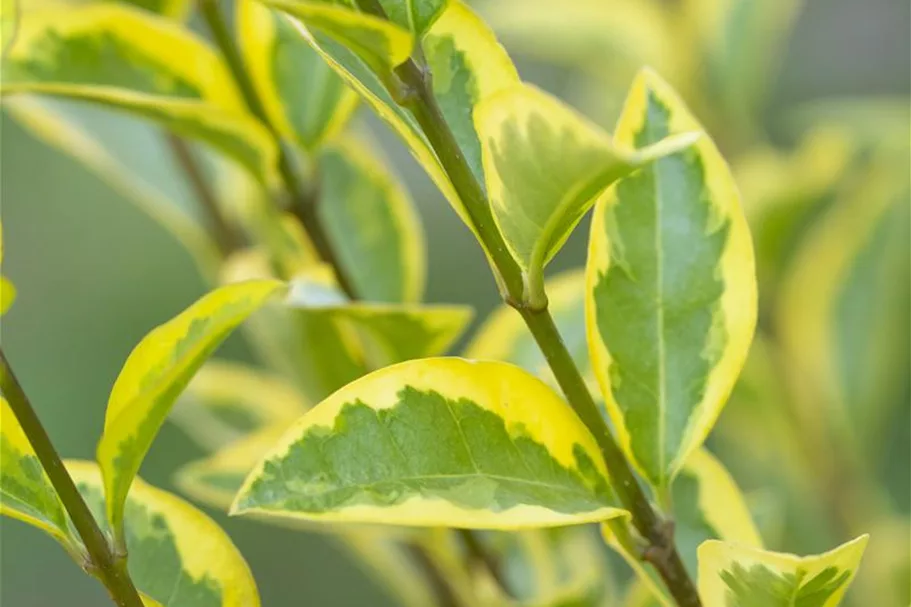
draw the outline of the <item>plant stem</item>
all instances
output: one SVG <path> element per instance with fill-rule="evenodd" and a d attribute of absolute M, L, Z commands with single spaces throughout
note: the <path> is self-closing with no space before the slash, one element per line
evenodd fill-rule
<path fill-rule="evenodd" d="M 217 0 L 199 0 L 200 11 L 210 31 L 228 66 L 234 80 L 249 111 L 270 131 L 279 148 L 279 174 L 290 201 L 291 211 L 301 222 L 320 257 L 335 269 L 339 286 L 351 297 L 355 293 L 352 285 L 339 262 L 331 242 L 317 214 L 318 188 L 303 179 L 298 168 L 299 164 L 295 147 L 287 142 L 269 118 L 264 105 L 248 72 L 236 43 L 221 12 Z"/>
<path fill-rule="evenodd" d="M 221 252 L 225 257 L 241 246 L 242 241 L 241 237 L 227 220 L 224 215 L 214 193 L 202 172 L 193 151 L 183 139 L 167 131 L 166 136 L 167 142 L 178 164 L 194 192 L 198 201 L 204 212 L 215 242 Z"/>
<path fill-rule="evenodd" d="M 654 566 L 680 607 L 699 607 L 701 603 L 695 588 L 684 567 L 674 542 L 672 523 L 663 520 L 652 506 L 602 417 L 546 306 L 533 308 L 526 302 L 524 280 L 521 270 L 509 252 L 495 222 L 483 189 L 471 170 L 434 96 L 428 66 L 412 57 L 394 70 L 402 86 L 396 99 L 414 115 L 463 204 L 482 243 L 499 275 L 498 280 L 505 301 L 519 312 L 548 362 L 569 403 L 595 437 L 619 498 L 625 508 L 631 512 L 634 526 L 649 544 L 641 557 Z M 378 0 L 356 0 L 362 11 L 384 19 L 388 18 Z"/>
<path fill-rule="evenodd" d="M 88 553 L 91 563 L 91 571 L 107 588 L 115 604 L 121 607 L 144 607 L 127 569 L 125 555 L 114 555 L 107 540 L 75 485 L 8 362 L 4 353 L 0 347 L 0 387 L 24 433 L 27 437 L 49 479 L 65 508 Z"/>

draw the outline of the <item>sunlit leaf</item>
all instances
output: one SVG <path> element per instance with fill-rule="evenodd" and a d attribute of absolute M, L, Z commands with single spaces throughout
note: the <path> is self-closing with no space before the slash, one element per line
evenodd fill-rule
<path fill-rule="evenodd" d="M 257 370 L 241 364 L 212 360 L 199 369 L 182 394 L 172 412 L 171 419 L 200 446 L 208 450 L 218 449 L 241 438 L 260 428 L 284 422 L 289 423 L 301 415 L 308 407 L 296 387 L 273 374 Z"/>
<path fill-rule="evenodd" d="M 378 302 L 417 302 L 422 298 L 426 271 L 424 236 L 418 215 L 408 194 L 395 177 L 371 152 L 365 142 L 353 139 L 347 139 L 322 149 L 318 159 L 321 194 L 318 210 L 344 271 L 361 299 Z"/>
<path fill-rule="evenodd" d="M 649 482 L 663 492 L 688 457 L 704 440 L 725 403 L 746 358 L 756 321 L 756 288 L 751 240 L 734 181 L 724 161 L 708 136 L 702 136 L 693 147 L 661 159 L 614 185 L 597 203 L 592 225 L 587 272 L 586 314 L 592 363 L 623 450 Z M 622 145 L 647 146 L 672 134 L 701 129 L 677 95 L 653 73 L 645 70 L 636 80 L 615 137 Z"/>
<path fill-rule="evenodd" d="M 473 110 L 483 99 L 519 81 L 515 68 L 489 28 L 460 0 L 450 0 L 443 13 L 423 38 L 422 47 L 430 70 L 433 74 L 434 94 L 447 120 L 452 127 L 461 150 L 479 181 L 483 178 L 480 162 L 480 148 L 471 118 Z M 418 161 L 466 224 L 473 229 L 469 216 L 418 124 L 408 111 L 395 102 L 380 76 L 356 54 L 319 30 L 315 24 L 298 23 L 298 31 L 364 100 L 403 140 Z"/>
<path fill-rule="evenodd" d="M 246 562 L 225 532 L 213 521 L 188 503 L 169 493 L 153 487 L 136 478 L 131 488 L 124 509 L 125 538 L 130 576 L 139 590 L 163 607 L 258 607 L 260 603 L 256 585 Z M 104 489 L 101 471 L 95 463 L 69 460 L 66 465 L 77 486 L 99 523 L 106 532 Z"/>
<path fill-rule="evenodd" d="M 244 165 L 261 179 L 271 182 L 275 177 L 276 146 L 268 131 L 248 114 L 229 74 L 217 55 L 206 44 L 175 24 L 149 13 L 117 4 L 93 4 L 80 7 L 61 8 L 29 14 L 22 22 L 16 43 L 5 60 L 0 90 L 3 94 L 34 93 L 92 102 L 150 120 L 185 136 L 200 139 Z"/>
<path fill-rule="evenodd" d="M 216 246 L 199 221 L 170 201 L 156 188 L 124 165 L 114 152 L 107 150 L 101 142 L 74 119 L 57 110 L 46 102 L 31 96 L 24 96 L 4 99 L 4 108 L 19 124 L 38 139 L 77 160 L 144 213 L 163 226 L 190 254 L 204 276 L 214 276 L 219 256 Z"/>
<path fill-rule="evenodd" d="M 308 27 L 318 30 L 348 48 L 375 73 L 385 78 L 389 76 L 394 68 L 402 63 L 409 57 L 414 39 L 408 31 L 393 23 L 368 14 L 358 12 L 341 4 L 292 0 L 260 0 L 266 5 L 286 13 L 306 23 Z"/>
<path fill-rule="evenodd" d="M 777 309 L 778 326 L 790 381 L 798 398 L 813 411 L 826 412 L 844 437 L 855 437 L 872 454 L 879 446 L 889 406 L 906 398 L 908 359 L 908 310 L 911 293 L 911 273 L 909 247 L 909 190 L 906 163 L 893 164 L 891 157 L 874 159 L 867 170 L 858 173 L 828 210 L 808 232 L 794 256 L 793 264 L 783 283 Z"/>
<path fill-rule="evenodd" d="M 145 455 L 176 399 L 198 369 L 232 330 L 284 285 L 277 281 L 257 281 L 229 285 L 212 291 L 173 319 L 153 330 L 137 345 L 127 360 L 112 390 L 106 411 L 104 432 L 98 446 L 97 457 L 104 476 L 108 520 L 120 539 L 124 504 L 129 488 Z"/>
<path fill-rule="evenodd" d="M 763 544 L 749 511 L 744 497 L 734 480 L 721 463 L 705 449 L 699 449 L 691 455 L 671 486 L 669 500 L 674 526 L 675 543 L 689 574 L 695 579 L 697 572 L 697 549 L 705 540 L 718 539 L 761 548 Z M 665 586 L 653 569 L 644 567 L 638 554 L 630 554 L 606 524 L 603 528 L 605 540 L 622 555 L 643 583 L 663 606 L 674 607 L 675 603 L 667 593 Z"/>
<path fill-rule="evenodd" d="M 855 575 L 869 537 L 865 535 L 823 554 L 801 557 L 791 554 L 768 552 L 757 548 L 713 540 L 705 542 L 699 549 L 699 592 L 704 604 L 722 607 L 833 607 L 837 606 Z"/>
<path fill-rule="evenodd" d="M 516 364 L 556 387 L 557 383 L 544 356 L 520 315 L 511 306 L 503 304 L 491 313 L 464 351 L 467 358 L 497 360 Z M 598 389 L 590 363 L 586 338 L 584 313 L 585 283 L 584 272 L 581 268 L 563 272 L 545 281 L 545 289 L 548 299 L 548 309 L 556 324 L 562 338 L 583 376 L 596 393 Z"/>
<path fill-rule="evenodd" d="M 0 397 L 0 514 L 24 521 L 46 532 L 56 539 L 70 551 L 75 553 L 80 542 L 68 528 L 69 520 L 62 503 L 46 474 L 29 441 L 5 398 Z"/>
<path fill-rule="evenodd" d="M 515 528 L 558 525 L 601 520 L 624 514 L 612 506 L 611 492 L 595 441 L 581 422 L 550 388 L 518 368 L 501 363 L 445 359 L 427 359 L 386 367 L 342 388 L 299 420 L 248 477 L 232 508 L 234 513 L 307 519 L 477 528 Z"/>
<path fill-rule="evenodd" d="M 608 135 L 556 99 L 529 85 L 521 84 L 504 90 L 486 99 L 475 111 L 475 123 L 480 137 L 485 180 L 495 219 L 513 256 L 526 273 L 526 290 L 534 297 L 541 297 L 543 267 L 556 253 L 598 196 L 612 183 L 652 160 L 691 144 L 695 136 L 685 134 L 681 140 L 659 142 L 663 137 L 653 138 L 633 153 L 633 141 L 623 141 L 624 148 L 617 146 Z"/>

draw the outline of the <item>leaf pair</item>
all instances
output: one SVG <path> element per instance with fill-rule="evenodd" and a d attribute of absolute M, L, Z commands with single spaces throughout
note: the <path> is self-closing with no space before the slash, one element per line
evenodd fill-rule
<path fill-rule="evenodd" d="M 131 576 L 144 593 L 162 605 L 257 605 L 256 588 L 245 562 L 222 531 L 206 517 L 177 498 L 145 485 L 135 477 L 142 461 L 175 400 L 200 365 L 238 324 L 284 287 L 278 281 L 260 281 L 230 285 L 209 293 L 180 315 L 149 333 L 132 352 L 113 387 L 106 413 L 104 432 L 97 448 L 97 464 L 74 462 L 67 466 L 98 521 L 114 539 L 116 551 L 128 551 Z M 69 522 L 62 505 L 7 403 L 3 401 L 0 443 L 4 455 L 0 464 L 0 506 L 4 514 L 20 518 L 53 535 L 81 565 L 87 561 L 81 543 Z"/>

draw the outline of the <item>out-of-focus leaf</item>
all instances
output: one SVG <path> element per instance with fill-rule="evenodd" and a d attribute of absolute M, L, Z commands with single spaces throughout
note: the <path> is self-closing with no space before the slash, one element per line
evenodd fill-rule
<path fill-rule="evenodd" d="M 826 98 L 801 104 L 787 115 L 788 122 L 794 128 L 800 130 L 815 127 L 835 127 L 846 131 L 857 146 L 867 149 L 879 149 L 907 156 L 909 148 L 908 130 L 911 126 L 911 106 L 907 97 L 877 97 L 866 96 L 855 98 Z"/>
<path fill-rule="evenodd" d="M 16 290 L 13 284 L 7 279 L 4 276 L 0 275 L 0 316 L 6 313 L 13 303 L 16 297 Z M 2 227 L 0 227 L 0 269 L 2 269 L 3 254 L 4 252 L 3 248 Z"/>
<path fill-rule="evenodd" d="M 820 128 L 807 134 L 796 150 L 787 155 L 770 147 L 755 148 L 740 158 L 735 168 L 736 179 L 744 201 L 744 207 L 754 240 L 760 297 L 765 301 L 772 301 L 776 287 L 800 239 L 812 221 L 830 200 L 849 166 L 853 150 L 850 141 L 841 128 Z"/>
<path fill-rule="evenodd" d="M 346 47 L 376 74 L 383 78 L 388 78 L 395 67 L 404 62 L 410 55 L 414 39 L 408 31 L 393 23 L 355 10 L 342 4 L 288 0 L 260 0 L 266 5 L 286 13 L 306 23 L 308 27 L 317 29 Z"/>
<path fill-rule="evenodd" d="M 336 392 L 299 420 L 247 478 L 232 507 L 233 513 L 317 520 L 428 526 L 513 529 L 606 520 L 626 513 L 613 507 L 610 489 L 596 443 L 583 424 L 549 387 L 516 367 L 500 363 L 441 358 L 407 362 L 376 371 Z"/>
<path fill-rule="evenodd" d="M 167 200 L 163 194 L 141 177 L 134 173 L 100 142 L 73 119 L 56 110 L 49 104 L 31 96 L 18 96 L 4 99 L 4 108 L 16 121 L 38 139 L 75 159 L 95 174 L 119 194 L 165 228 L 189 252 L 203 276 L 210 277 L 215 275 L 219 254 L 215 244 L 198 220 Z"/>
<path fill-rule="evenodd" d="M 321 194 L 318 212 L 333 244 L 337 257 L 360 299 L 376 302 L 417 302 L 422 298 L 426 272 L 424 236 L 418 215 L 405 189 L 379 160 L 372 154 L 364 141 L 349 139 L 322 149 L 318 159 Z"/>
<path fill-rule="evenodd" d="M 769 552 L 758 548 L 714 540 L 709 540 L 699 547 L 699 592 L 704 604 L 731 607 L 792 607 L 796 605 L 818 605 L 822 607 L 836 607 L 855 575 L 869 537 L 864 535 L 824 554 L 802 557 L 791 554 Z"/>
<path fill-rule="evenodd" d="M 533 297 L 542 297 L 543 267 L 556 253 L 598 196 L 612 183 L 651 161 L 690 145 L 698 134 L 684 135 L 665 141 L 653 139 L 634 152 L 632 140 L 617 146 L 609 135 L 577 114 L 558 100 L 527 84 L 521 84 L 492 95 L 477 107 L 474 117 L 480 139 L 486 186 L 495 219 L 513 256 L 526 273 L 526 291 Z"/>
<path fill-rule="evenodd" d="M 878 603 L 884 605 L 902 605 L 911 604 L 911 553 L 908 549 L 908 539 L 911 535 L 911 522 L 905 517 L 888 518 L 874 524 L 871 528 L 869 544 L 865 552 L 864 563 L 857 575 L 854 594 L 858 597 L 875 597 Z"/>
<path fill-rule="evenodd" d="M 0 397 L 0 514 L 24 521 L 51 535 L 73 554 L 77 554 L 80 541 L 70 530 L 68 517 L 62 503 L 46 474 L 29 441 L 5 398 Z"/>
<path fill-rule="evenodd" d="M 757 115 L 768 95 L 771 83 L 792 25 L 803 4 L 802 0 L 765 0 L 758 2 L 751 0 L 684 0 L 675 19 L 685 34 L 678 44 L 683 47 L 696 49 L 696 62 L 704 70 L 706 112 L 724 115 L 740 127 L 749 129 L 756 125 Z"/>
<path fill-rule="evenodd" d="M 557 388 L 557 384 L 548 364 L 521 317 L 511 306 L 503 304 L 491 313 L 477 332 L 465 350 L 465 357 L 473 359 L 498 360 L 518 365 Z M 563 340 L 583 376 L 596 393 L 598 388 L 589 360 L 585 329 L 584 307 L 585 289 L 584 270 L 576 269 L 563 272 L 545 281 L 545 289 L 548 299 L 548 307 Z"/>
<path fill-rule="evenodd" d="M 225 532 L 213 521 L 197 509 L 172 494 L 153 487 L 136 478 L 133 483 L 124 509 L 125 544 L 129 554 L 128 565 L 130 575 L 139 590 L 162 607 L 258 607 L 260 603 L 256 584 L 244 559 Z M 67 461 L 67 469 L 100 525 L 107 531 L 104 521 L 106 510 L 102 474 L 95 462 Z"/>
<path fill-rule="evenodd" d="M 597 203 L 592 225 L 587 272 L 586 316 L 591 360 L 622 448 L 650 484 L 663 493 L 690 454 L 702 444 L 726 402 L 747 355 L 756 320 L 757 297 L 751 240 L 734 181 L 724 160 L 708 136 L 703 136 L 690 148 L 657 161 L 615 184 Z M 674 92 L 651 71 L 644 71 L 636 80 L 615 137 L 621 145 L 647 146 L 672 134 L 702 129 Z"/>
<path fill-rule="evenodd" d="M 357 97 L 294 29 L 293 25 L 279 13 L 264 6 L 255 0 L 239 0 L 236 4 L 236 19 L 239 41 L 246 63 L 272 124 L 276 125 L 282 134 L 300 143 L 304 148 L 312 150 L 339 133 L 347 123 L 356 107 Z"/>
<path fill-rule="evenodd" d="M 275 375 L 235 363 L 214 360 L 205 364 L 196 374 L 187 386 L 172 412 L 171 417 L 197 444 L 208 450 L 216 450 L 243 437 L 260 428 L 284 422 L 289 423 L 301 415 L 308 407 L 296 387 Z"/>
<path fill-rule="evenodd" d="M 909 248 L 909 186 L 907 182 L 907 164 L 894 165 L 889 157 L 872 160 L 869 168 L 851 183 L 809 232 L 794 255 L 793 265 L 782 286 L 777 318 L 787 372 L 795 394 L 805 407 L 826 419 L 832 419 L 844 437 L 855 437 L 870 455 L 879 446 L 889 406 L 902 400 L 908 376 L 908 310 L 911 299 L 911 252 Z"/>
<path fill-rule="evenodd" d="M 263 360 L 286 380 L 299 386 L 307 402 L 319 402 L 341 387 L 363 375 L 367 371 L 355 336 L 341 329 L 338 324 L 304 310 L 295 310 L 280 302 L 273 302 L 266 305 L 244 325 L 246 335 Z M 255 279 L 266 279 L 272 276 L 268 258 L 262 251 L 250 250 L 237 252 L 223 266 L 223 281 L 227 283 Z"/>
<path fill-rule="evenodd" d="M 267 130 L 247 113 L 227 70 L 212 49 L 185 30 L 162 18 L 126 6 L 104 3 L 75 7 L 62 7 L 30 14 L 22 20 L 16 43 L 5 59 L 0 91 L 3 95 L 33 93 L 92 102 L 148 119 L 184 136 L 200 139 L 244 165 L 265 182 L 271 183 L 275 177 L 276 145 Z"/>
<path fill-rule="evenodd" d="M 284 286 L 280 281 L 252 281 L 222 287 L 209 293 L 173 319 L 151 331 L 131 353 L 113 387 L 106 410 L 104 431 L 97 450 L 97 458 L 104 476 L 107 513 L 108 519 L 119 540 L 123 540 L 123 510 L 129 488 L 148 449 L 176 399 L 198 369 L 233 329 Z"/>
<path fill-rule="evenodd" d="M 763 544 L 749 511 L 743 495 L 731 476 L 721 463 L 705 449 L 699 449 L 691 455 L 671 486 L 669 501 L 671 505 L 674 524 L 674 539 L 689 574 L 695 578 L 697 571 L 697 549 L 706 540 L 717 539 L 761 548 Z M 676 604 L 667 593 L 665 586 L 653 569 L 644 567 L 638 555 L 629 553 L 607 525 L 603 525 L 604 540 L 620 553 L 658 602 L 667 607 L 672 607 Z"/>

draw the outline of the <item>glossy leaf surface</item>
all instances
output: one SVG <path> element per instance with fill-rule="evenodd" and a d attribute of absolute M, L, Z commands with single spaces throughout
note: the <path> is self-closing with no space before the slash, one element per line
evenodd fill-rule
<path fill-rule="evenodd" d="M 768 552 L 760 549 L 717 541 L 708 541 L 699 547 L 699 593 L 706 604 L 724 607 L 836 607 L 854 578 L 869 537 L 862 536 L 831 551 L 818 555 L 803 557 L 790 554 Z"/>
<path fill-rule="evenodd" d="M 176 399 L 198 369 L 232 330 L 284 285 L 277 281 L 252 281 L 222 287 L 209 293 L 173 319 L 153 330 L 138 344 L 128 358 L 113 387 L 106 410 L 104 431 L 97 450 L 97 456 L 105 481 L 107 515 L 113 529 L 119 534 L 122 525 L 124 501 L 145 455 Z"/>
<path fill-rule="evenodd" d="M 556 99 L 530 85 L 523 84 L 509 88 L 489 97 L 477 109 L 473 117 L 480 137 L 485 181 L 495 219 L 511 251 L 521 267 L 539 280 L 544 266 L 559 249 L 601 192 L 612 183 L 648 161 L 691 142 L 693 137 L 633 153 L 631 141 L 624 141 L 626 148 L 617 147 L 608 135 Z M 638 147 L 659 143 L 654 139 Z"/>
<path fill-rule="evenodd" d="M 427 359 L 404 363 L 377 371 L 341 389 L 300 419 L 248 477 L 233 506 L 233 512 L 304 519 L 478 528 L 514 528 L 567 524 L 611 518 L 624 513 L 612 507 L 611 493 L 593 437 L 550 388 L 514 366 L 491 362 L 473 362 L 460 359 Z"/>
<path fill-rule="evenodd" d="M 690 453 L 701 445 L 725 403 L 747 355 L 756 320 L 757 299 L 752 246 L 737 190 L 726 164 L 709 138 L 703 135 L 693 147 L 661 159 L 614 185 L 597 204 L 592 225 L 587 271 L 586 318 L 592 362 L 623 450 L 653 487 L 666 488 Z M 677 95 L 653 73 L 645 70 L 636 80 L 615 137 L 623 145 L 644 147 L 675 133 L 701 129 Z"/>
<path fill-rule="evenodd" d="M 224 531 L 206 515 L 179 498 L 136 479 L 127 498 L 124 511 L 129 572 L 138 589 L 162 607 L 257 607 L 260 603 L 256 585 L 245 560 Z M 96 518 L 104 529 L 105 502 L 101 471 L 93 462 L 68 461 L 67 468 Z"/>

